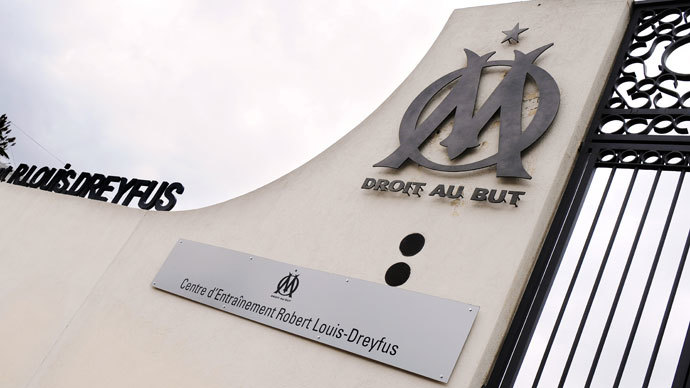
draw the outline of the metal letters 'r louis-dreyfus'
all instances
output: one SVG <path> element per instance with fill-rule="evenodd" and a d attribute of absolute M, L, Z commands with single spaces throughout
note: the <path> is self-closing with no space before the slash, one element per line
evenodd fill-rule
<path fill-rule="evenodd" d="M 515 61 L 505 60 L 487 61 L 495 52 L 480 56 L 466 48 L 467 66 L 443 76 L 424 89 L 413 101 L 403 116 L 399 132 L 400 146 L 390 155 L 373 166 L 380 167 L 400 168 L 408 159 L 426 168 L 450 172 L 468 171 L 496 165 L 497 177 L 531 178 L 522 165 L 521 153 L 543 135 L 555 118 L 560 102 L 560 92 L 553 77 L 533 62 L 553 44 L 548 44 L 526 54 L 515 50 Z M 467 164 L 445 165 L 434 162 L 422 155 L 419 148 L 447 118 L 454 114 L 453 130 L 440 144 L 447 148 L 450 161 L 479 144 L 478 135 L 496 113 L 500 113 L 500 128 L 498 152 L 484 159 Z M 480 78 L 484 67 L 506 66 L 512 67 L 476 114 L 475 108 Z M 539 106 L 532 120 L 526 129 L 522 131 L 522 101 L 527 74 L 533 79 L 539 91 Z M 448 95 L 423 122 L 417 125 L 422 112 L 434 96 L 454 80 L 458 80 Z"/>

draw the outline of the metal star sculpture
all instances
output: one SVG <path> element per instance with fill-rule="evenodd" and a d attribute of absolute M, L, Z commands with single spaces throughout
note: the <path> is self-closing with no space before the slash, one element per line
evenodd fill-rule
<path fill-rule="evenodd" d="M 511 44 L 515 43 L 519 43 L 518 35 L 529 29 L 530 28 L 526 28 L 520 29 L 519 24 L 518 22 L 513 28 L 514 29 L 509 30 L 501 31 L 507 36 L 500 42 L 503 43 L 507 41 Z"/>

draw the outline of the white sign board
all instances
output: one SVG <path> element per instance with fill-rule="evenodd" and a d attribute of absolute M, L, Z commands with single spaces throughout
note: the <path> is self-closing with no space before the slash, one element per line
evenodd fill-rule
<path fill-rule="evenodd" d="M 244 253 L 186 240 L 179 240 L 153 281 L 154 287 L 235 315 L 254 321 L 439 381 L 447 382 L 454 367 L 479 310 L 476 306 L 371 282 L 296 266 Z"/>

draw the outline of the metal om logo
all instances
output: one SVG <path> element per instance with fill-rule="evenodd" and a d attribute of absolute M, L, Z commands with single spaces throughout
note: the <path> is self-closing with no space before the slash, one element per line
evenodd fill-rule
<path fill-rule="evenodd" d="M 274 294 L 278 294 L 283 296 L 292 297 L 292 294 L 298 289 L 299 283 L 298 274 L 294 275 L 290 273 L 283 278 L 278 282 L 277 288 Z"/>
<path fill-rule="evenodd" d="M 532 179 L 522 165 L 521 153 L 542 136 L 554 120 L 560 101 L 560 92 L 553 77 L 533 62 L 553 44 L 548 44 L 526 54 L 516 50 L 514 61 L 506 60 L 487 61 L 495 52 L 480 56 L 466 48 L 467 66 L 443 76 L 424 89 L 413 101 L 403 116 L 399 131 L 400 146 L 388 157 L 373 166 L 380 167 L 400 168 L 408 159 L 428 169 L 451 172 L 468 171 L 496 165 L 497 176 Z M 453 130 L 441 143 L 447 150 L 450 161 L 479 145 L 479 134 L 497 112 L 500 116 L 500 129 L 497 153 L 481 160 L 465 164 L 444 165 L 432 161 L 423 156 L 419 148 L 449 117 L 454 116 Z M 506 66 L 511 68 L 483 105 L 475 112 L 478 88 L 483 69 L 496 66 Z M 531 122 L 523 132 L 522 127 L 522 101 L 526 79 L 528 75 L 534 80 L 539 91 L 539 106 Z M 422 112 L 436 94 L 455 80 L 458 80 L 447 96 L 424 121 L 418 124 Z"/>

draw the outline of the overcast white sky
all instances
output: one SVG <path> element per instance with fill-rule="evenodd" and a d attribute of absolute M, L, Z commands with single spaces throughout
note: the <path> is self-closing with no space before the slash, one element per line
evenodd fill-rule
<path fill-rule="evenodd" d="M 214 204 L 251 191 L 289 172 L 327 148 L 372 112 L 404 79 L 424 55 L 455 8 L 506 2 L 497 0 L 375 1 L 276 0 L 228 1 L 137 0 L 127 1 L 35 1 L 5 0 L 0 17 L 0 37 L 4 60 L 0 61 L 0 110 L 13 122 L 17 143 L 10 153 L 14 165 L 22 163 L 63 167 L 59 160 L 72 163 L 75 170 L 138 178 L 182 182 L 186 189 L 175 210 L 196 208 Z M 23 129 L 52 153 L 54 157 L 29 140 L 18 128 Z"/>

